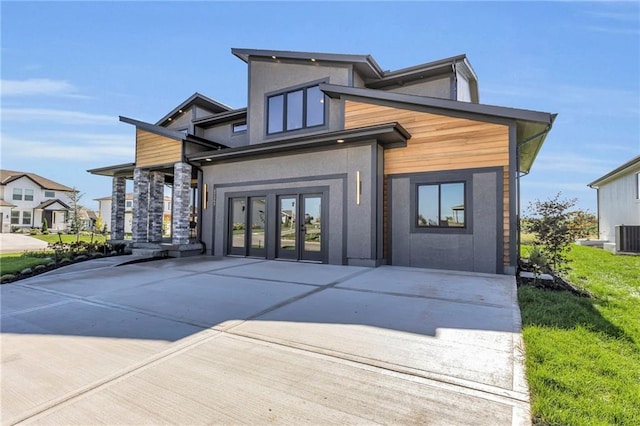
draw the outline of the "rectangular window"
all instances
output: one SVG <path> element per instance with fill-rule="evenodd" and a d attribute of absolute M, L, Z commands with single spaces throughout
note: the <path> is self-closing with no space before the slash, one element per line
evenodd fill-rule
<path fill-rule="evenodd" d="M 20 221 L 20 211 L 11 211 L 11 224 L 15 225 L 19 225 Z"/>
<path fill-rule="evenodd" d="M 308 87 L 293 90 L 280 94 L 269 96 L 267 100 L 267 133 L 272 134 L 324 125 L 325 123 L 325 94 L 320 90 L 318 85 Z"/>
<path fill-rule="evenodd" d="M 640 173 L 637 173 L 636 176 L 636 199 L 640 200 Z"/>
<path fill-rule="evenodd" d="M 24 192 L 24 200 L 27 201 L 33 201 L 34 197 L 34 190 L 32 189 L 25 189 Z"/>
<path fill-rule="evenodd" d="M 247 123 L 245 122 L 241 122 L 239 123 L 234 123 L 233 126 L 232 131 L 233 129 L 233 133 L 237 133 L 246 132 L 247 130 Z"/>
<path fill-rule="evenodd" d="M 46 191 L 45 189 L 44 194 L 45 198 L 55 198 L 55 192 L 53 191 Z"/>
<path fill-rule="evenodd" d="M 32 213 L 29 211 L 23 211 L 22 214 L 22 224 L 25 225 L 31 225 Z"/>
<path fill-rule="evenodd" d="M 453 183 L 446 183 L 422 185 L 417 185 L 417 222 L 416 226 L 420 228 L 431 227 L 440 227 L 444 228 L 451 227 L 465 227 L 465 182 L 455 182 Z"/>
<path fill-rule="evenodd" d="M 15 188 L 13 190 L 12 200 L 21 200 L 23 199 L 22 194 L 22 189 L 16 188 Z"/>
<path fill-rule="evenodd" d="M 125 200 L 125 207 L 127 208 L 131 208 L 132 206 L 132 202 L 131 200 L 127 200 L 126 202 Z"/>

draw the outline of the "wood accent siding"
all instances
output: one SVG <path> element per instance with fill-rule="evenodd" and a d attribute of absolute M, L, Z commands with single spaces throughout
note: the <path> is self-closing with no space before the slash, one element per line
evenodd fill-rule
<path fill-rule="evenodd" d="M 504 245 L 503 260 L 505 265 L 510 265 L 510 256 L 509 167 L 509 126 L 503 125 L 390 107 L 346 100 L 345 105 L 345 129 L 351 129 L 389 122 L 399 122 L 412 136 L 405 147 L 385 150 L 384 157 L 384 167 L 385 183 L 388 175 L 393 174 L 415 173 L 490 167 L 502 167 L 504 176 L 503 195 L 503 241 Z M 386 218 L 388 214 L 385 210 L 385 244 L 384 251 L 387 256 Z M 388 203 L 385 186 L 384 197 L 385 209 Z"/>
<path fill-rule="evenodd" d="M 144 167 L 179 162 L 182 158 L 182 142 L 173 139 L 142 130 L 136 129 L 136 167 Z"/>

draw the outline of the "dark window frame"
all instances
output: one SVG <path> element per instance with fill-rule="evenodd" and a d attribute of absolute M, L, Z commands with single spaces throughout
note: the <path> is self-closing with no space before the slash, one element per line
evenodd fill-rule
<path fill-rule="evenodd" d="M 324 128 L 328 125 L 329 107 L 329 98 L 323 93 L 323 119 L 321 124 L 316 124 L 309 126 L 307 122 L 308 120 L 307 96 L 308 90 L 317 87 L 322 83 L 328 82 L 328 78 L 290 87 L 283 90 L 267 93 L 265 95 L 265 135 L 269 137 L 285 134 L 289 134 Z M 302 91 L 302 127 L 294 129 L 287 130 L 287 120 L 288 94 L 293 93 L 298 91 Z M 269 105 L 270 99 L 278 96 L 282 96 L 282 108 L 281 112 L 282 116 L 281 130 L 272 132 L 269 128 L 270 109 Z"/>
<path fill-rule="evenodd" d="M 467 202 L 465 194 L 466 190 L 466 181 L 453 181 L 433 183 L 420 183 L 416 184 L 417 198 L 416 207 L 417 209 L 415 217 L 416 221 L 414 225 L 419 228 L 465 228 L 467 224 L 466 212 Z M 463 184 L 463 211 L 465 212 L 463 224 L 462 226 L 447 226 L 441 225 L 443 220 L 441 216 L 442 210 L 442 186 L 447 185 L 451 185 L 454 184 Z M 437 187 L 438 189 L 438 199 L 437 203 L 438 221 L 439 225 L 420 225 L 419 221 L 420 187 L 428 187 L 426 186 Z"/>
<path fill-rule="evenodd" d="M 239 134 L 246 133 L 248 129 L 248 125 L 246 120 L 241 122 L 237 122 L 232 124 L 232 132 L 234 135 Z M 238 127 L 244 127 L 243 129 L 237 130 Z"/>
<path fill-rule="evenodd" d="M 416 175 L 411 178 L 410 183 L 410 214 L 411 216 L 410 233 L 455 234 L 473 234 L 473 208 L 472 204 L 473 196 L 473 173 L 465 171 L 460 172 L 434 172 Z M 452 183 L 464 183 L 464 204 L 465 210 L 464 214 L 465 224 L 463 227 L 459 226 L 418 226 L 419 210 L 419 204 L 418 195 L 419 187 L 425 185 L 442 185 Z M 437 208 L 440 209 L 440 204 Z"/>
<path fill-rule="evenodd" d="M 44 197 L 47 198 L 55 198 L 55 191 L 49 190 L 45 190 L 44 193 Z M 50 194 L 52 195 L 47 195 Z"/>

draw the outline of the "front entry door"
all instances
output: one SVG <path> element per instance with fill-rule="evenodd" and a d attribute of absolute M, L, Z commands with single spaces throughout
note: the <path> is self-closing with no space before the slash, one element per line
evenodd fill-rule
<path fill-rule="evenodd" d="M 322 194 L 296 194 L 279 196 L 278 200 L 279 218 L 277 249 L 277 257 L 287 259 L 298 260 L 323 261 L 322 203 Z"/>

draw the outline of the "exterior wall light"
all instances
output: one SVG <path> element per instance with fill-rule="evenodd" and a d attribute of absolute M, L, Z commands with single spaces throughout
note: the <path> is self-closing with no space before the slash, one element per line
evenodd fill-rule
<path fill-rule="evenodd" d="M 336 142 L 339 143 L 344 143 L 344 139 L 337 139 Z"/>

